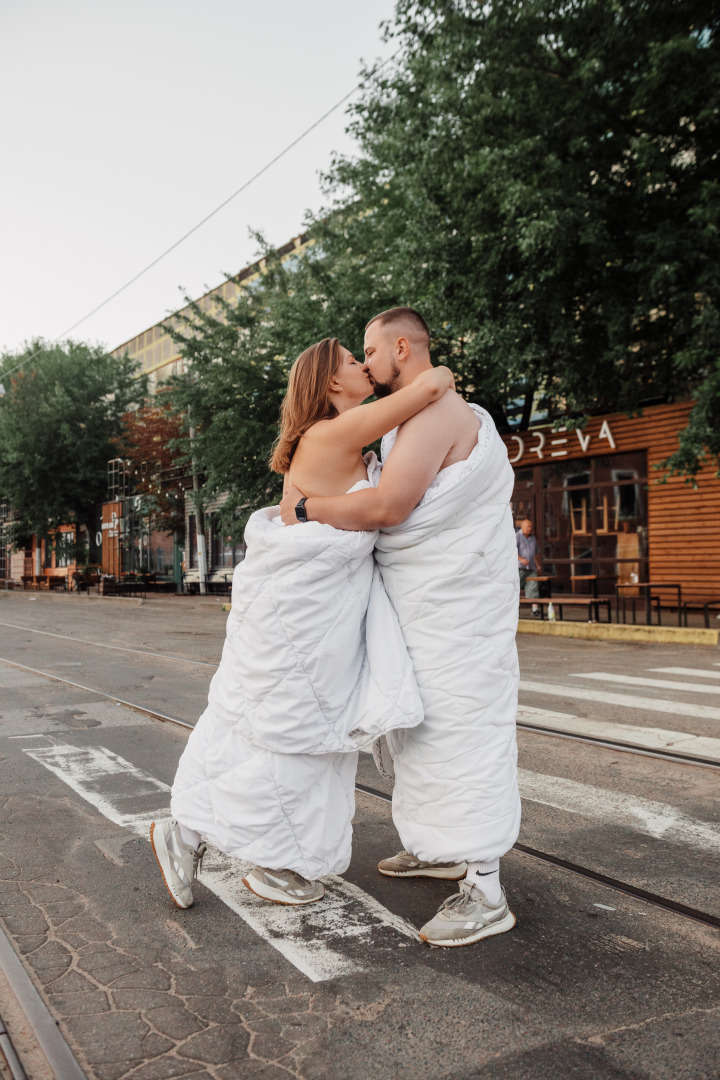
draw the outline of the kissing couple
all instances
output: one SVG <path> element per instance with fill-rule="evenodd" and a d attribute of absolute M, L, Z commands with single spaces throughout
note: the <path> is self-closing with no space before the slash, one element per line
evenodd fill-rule
<path fill-rule="evenodd" d="M 210 686 L 208 703 L 180 759 L 171 795 L 171 820 L 152 824 L 151 839 L 164 879 L 177 906 L 193 904 L 192 885 L 208 840 L 224 853 L 252 864 L 242 881 L 263 900 L 296 906 L 323 900 L 323 876 L 343 873 L 350 866 L 355 777 L 359 751 L 371 749 L 381 772 L 393 780 L 392 816 L 404 850 L 378 864 L 379 873 L 396 878 L 433 877 L 461 883 L 419 933 L 432 946 L 463 946 L 511 929 L 516 924 L 500 882 L 499 860 L 516 842 L 520 821 L 515 727 L 519 676 L 515 638 L 519 608 L 516 545 L 510 502 L 514 473 L 490 414 L 458 396 L 450 369 L 431 365 L 429 325 L 413 308 L 397 307 L 375 316 L 366 327 L 362 362 L 332 337 L 305 349 L 292 366 L 270 467 L 285 476 L 282 503 L 253 513 L 245 530 L 246 558 L 234 569 L 231 607 L 221 662 Z M 364 449 L 382 436 L 382 463 Z"/>

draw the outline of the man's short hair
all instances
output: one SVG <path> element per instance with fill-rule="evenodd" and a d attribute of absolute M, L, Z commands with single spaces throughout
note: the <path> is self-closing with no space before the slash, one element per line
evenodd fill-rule
<path fill-rule="evenodd" d="M 429 348 L 431 338 L 429 326 L 421 314 L 411 307 L 395 307 L 380 313 L 371 319 L 366 325 L 366 331 L 373 323 L 378 323 L 382 326 L 398 324 L 398 326 L 403 324 L 407 331 L 417 337 L 421 337 Z"/>

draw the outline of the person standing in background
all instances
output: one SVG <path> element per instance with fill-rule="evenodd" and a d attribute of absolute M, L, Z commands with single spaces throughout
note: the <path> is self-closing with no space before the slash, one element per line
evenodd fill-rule
<path fill-rule="evenodd" d="M 533 524 L 531 519 L 525 517 L 520 524 L 520 528 L 516 533 L 516 539 L 518 554 L 518 566 L 520 582 L 520 588 L 524 590 L 525 597 L 534 600 L 539 598 L 539 584 L 537 580 L 527 580 L 533 575 L 537 574 L 541 569 L 539 560 L 540 548 L 536 538 L 533 534 Z M 532 613 L 536 618 L 540 613 L 539 605 L 532 603 Z"/>

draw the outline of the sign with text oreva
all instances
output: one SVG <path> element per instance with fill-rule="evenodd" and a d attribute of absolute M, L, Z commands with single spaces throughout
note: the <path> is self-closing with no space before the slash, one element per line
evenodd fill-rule
<path fill-rule="evenodd" d="M 538 461 L 548 458 L 558 458 L 587 452 L 591 449 L 597 449 L 597 443 L 602 440 L 612 451 L 617 447 L 608 421 L 604 420 L 596 436 L 578 429 L 573 432 L 568 432 L 566 427 L 561 427 L 552 431 L 535 430 L 519 435 L 510 436 L 508 442 L 509 462 L 514 464 L 520 461 L 526 453 L 537 456 Z"/>

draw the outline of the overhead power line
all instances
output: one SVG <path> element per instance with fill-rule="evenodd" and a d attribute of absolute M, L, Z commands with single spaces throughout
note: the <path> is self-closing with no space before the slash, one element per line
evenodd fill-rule
<path fill-rule="evenodd" d="M 47 344 L 53 344 L 64 338 L 121 294 L 170 254 L 256 181 L 345 103 L 373 77 L 397 57 L 402 50 L 402 46 L 398 50 L 379 64 L 369 75 L 367 79 L 361 81 L 277 154 L 230 195 L 143 268 L 85 315 L 55 337 Z M 40 353 L 41 348 L 14 367 L 7 371 L 0 370 L 0 375 L 5 378 L 13 374 Z"/>

